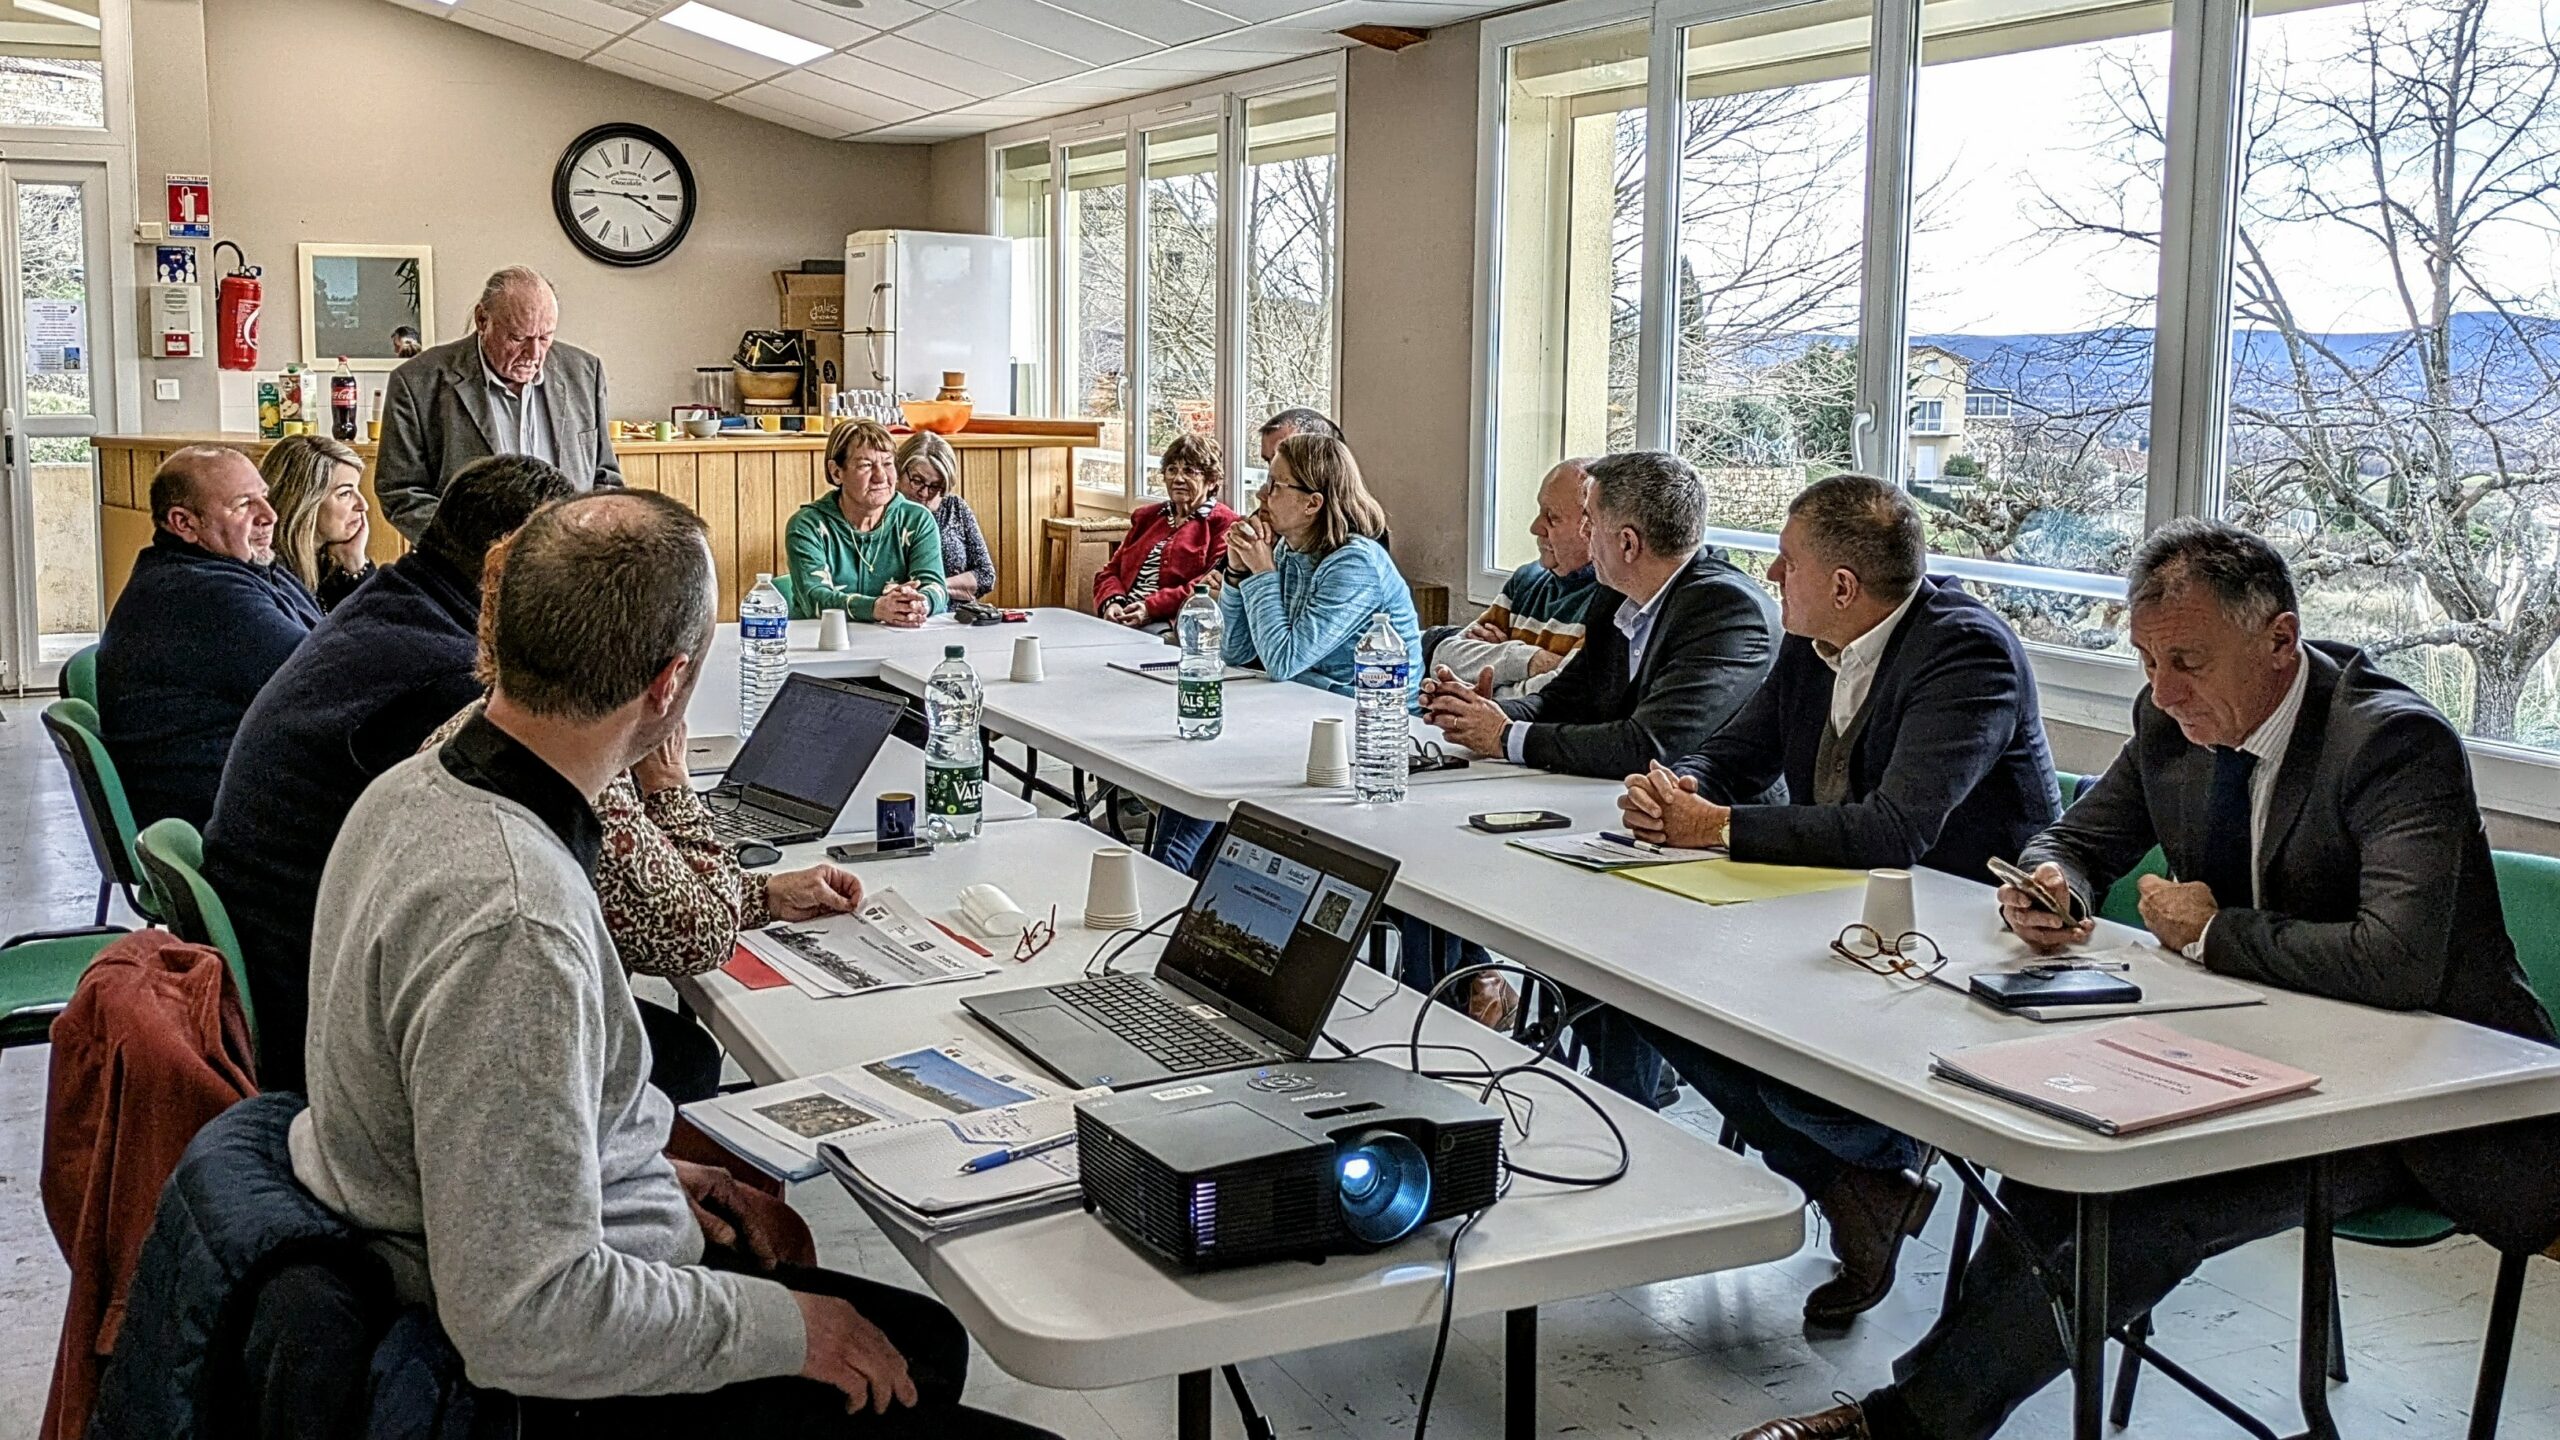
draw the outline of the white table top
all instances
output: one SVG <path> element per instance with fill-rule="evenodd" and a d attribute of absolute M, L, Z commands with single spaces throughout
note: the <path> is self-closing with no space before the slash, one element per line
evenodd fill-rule
<path fill-rule="evenodd" d="M 1003 1368 L 1030 1382 L 1066 1388 L 1106 1387 L 1434 1323 L 1441 1299 L 1440 1271 L 1453 1222 L 1444 1222 L 1377 1254 L 1334 1257 L 1321 1267 L 1278 1263 L 1191 1276 L 1162 1267 L 1082 1210 L 1068 1210 L 931 1240 L 885 1226 L 934 1289 Z M 1632 1148 L 1628 1178 L 1599 1190 L 1574 1190 L 1522 1178 L 1468 1236 L 1459 1253 L 1458 1314 L 1488 1313 L 1780 1258 L 1802 1242 L 1801 1196 L 1760 1166 L 1604 1092 L 1601 1098 Z M 976 981 L 819 1002 L 788 988 L 749 992 L 718 972 L 683 984 L 730 1051 L 761 1081 L 808 1074 L 955 1034 L 1002 1047 L 959 1008 L 963 993 L 1075 978 L 1105 937 L 1080 926 L 1086 859 L 1102 837 L 1064 821 L 1036 820 L 992 828 L 978 840 L 928 858 L 864 866 L 867 884 L 893 886 L 931 914 L 943 915 L 961 885 L 992 879 L 1034 914 L 1058 904 L 1058 939 L 1037 960 Z M 1600 1173 L 1616 1151 L 1593 1115 L 1555 1086 L 1530 1083 L 1536 1107 L 1530 1136 L 1510 1150 L 1521 1163 L 1562 1173 Z M 1403 1037 L 1420 997 L 1356 966 L 1330 1032 L 1353 1047 Z M 1445 1007 L 1434 1007 L 1425 1038 L 1467 1042 L 1497 1064 L 1521 1053 Z M 1183 903 L 1189 884 L 1161 866 L 1141 862 L 1141 901 L 1150 915 Z M 1123 966 L 1150 962 L 1160 942 L 1149 938 Z"/>
<path fill-rule="evenodd" d="M 1236 800 L 1310 791 L 1304 781 L 1312 724 L 1317 718 L 1353 718 L 1353 700 L 1317 687 L 1260 678 L 1229 680 L 1224 687 L 1222 734 L 1210 741 L 1184 741 L 1175 732 L 1176 693 L 1174 685 L 1110 668 L 1109 661 L 1132 659 L 1126 652 L 1084 649 L 1046 659 L 1046 679 L 1036 683 L 1014 683 L 1001 671 L 982 676 L 985 726 L 1148 799 L 1205 818 L 1222 817 Z M 1475 756 L 1467 769 L 1419 774 L 1410 781 L 1413 790 L 1541 773 Z M 882 681 L 919 695 L 935 660 L 893 660 L 884 667 Z M 1438 731 L 1416 719 L 1411 733 L 1437 744 Z"/>
<path fill-rule="evenodd" d="M 1004 674 L 1008 667 L 1015 638 L 1027 633 L 1041 636 L 1044 657 L 1061 650 L 1100 647 L 1163 647 L 1161 639 L 1070 609 L 1045 607 L 1031 611 L 1031 621 L 987 626 L 964 626 L 947 615 L 931 617 L 921 628 L 903 629 L 867 623 L 850 624 L 848 647 L 834 652 L 818 649 L 818 620 L 789 621 L 788 664 L 793 671 L 840 678 L 876 679 L 893 658 L 919 661 L 926 672 L 941 661 L 945 645 L 961 644 L 983 678 Z M 702 677 L 688 710 L 688 727 L 700 734 L 736 734 L 740 630 L 735 622 L 718 625 Z"/>
<path fill-rule="evenodd" d="M 1279 810 L 1402 860 L 1392 899 L 1400 907 L 1780 1079 L 2022 1180 L 2069 1192 L 2105 1192 L 2560 1110 L 2560 1050 L 2435 1015 L 2377 1010 L 2270 988 L 2264 1005 L 2162 1016 L 2172 1028 L 2321 1074 L 2316 1093 L 2136 1136 L 2109 1138 L 1928 1076 L 1931 1054 L 2055 1030 L 1930 986 L 1882 978 L 1831 956 L 1829 942 L 1861 912 L 1858 887 L 1742 905 L 1711 907 L 1619 877 L 1584 871 L 1463 827 L 1467 812 L 1544 807 L 1572 815 L 1579 830 L 1616 824 L 1615 785 L 1551 778 L 1414 794 L 1399 806 L 1361 806 L 1344 797 L 1272 797 Z M 1917 925 L 1960 959 L 2028 954 L 2000 925 L 1989 887 L 1924 869 L 1914 871 Z M 2145 937 L 2103 922 L 2095 948 Z"/>

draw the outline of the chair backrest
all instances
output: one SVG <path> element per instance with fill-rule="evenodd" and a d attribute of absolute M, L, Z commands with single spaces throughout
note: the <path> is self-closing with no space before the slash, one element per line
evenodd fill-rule
<path fill-rule="evenodd" d="M 93 707 L 97 704 L 96 666 L 98 646 L 93 643 L 77 651 L 65 661 L 59 676 L 59 685 L 63 697 L 79 700 Z"/>
<path fill-rule="evenodd" d="M 2529 984 L 2556 1023 L 2560 1025 L 2560 858 L 2500 850 L 2492 854 L 2506 926 Z"/>
<path fill-rule="evenodd" d="M 772 576 L 772 583 L 785 601 L 787 610 L 796 609 L 796 588 L 791 576 L 787 573 L 777 573 Z"/>
<path fill-rule="evenodd" d="M 2119 879 L 2109 892 L 2100 908 L 2100 914 L 2105 918 L 2138 928 L 2144 924 L 2139 911 L 2139 879 L 2146 875 L 2167 875 L 2168 869 L 2164 851 L 2156 845 L 2132 871 Z"/>
<path fill-rule="evenodd" d="M 248 984 L 243 951 L 224 905 L 202 874 L 202 839 L 191 823 L 173 817 L 154 822 L 137 836 L 137 853 L 169 910 L 165 922 L 184 940 L 213 947 L 224 956 L 249 1029 L 253 1053 L 258 1045 L 258 1021 Z"/>
<path fill-rule="evenodd" d="M 135 847 L 136 829 L 119 776 L 103 742 L 98 714 L 87 701 L 63 698 L 47 706 L 40 719 L 69 772 L 75 796 L 100 872 L 125 890 L 129 900 L 147 919 L 163 918 L 149 880 L 142 870 Z"/>

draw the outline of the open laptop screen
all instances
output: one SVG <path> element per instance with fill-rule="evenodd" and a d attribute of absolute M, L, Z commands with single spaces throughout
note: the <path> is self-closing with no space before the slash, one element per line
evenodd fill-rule
<path fill-rule="evenodd" d="M 1313 1043 L 1396 870 L 1395 861 L 1242 804 L 1217 836 L 1209 863 L 1158 965 L 1159 975 L 1182 980 L 1221 999 L 1233 1015 L 1305 1050 Z"/>
<path fill-rule="evenodd" d="M 833 814 L 849 799 L 893 726 L 901 707 L 896 700 L 839 680 L 796 673 L 788 675 L 723 779 L 723 784 L 773 792 Z"/>

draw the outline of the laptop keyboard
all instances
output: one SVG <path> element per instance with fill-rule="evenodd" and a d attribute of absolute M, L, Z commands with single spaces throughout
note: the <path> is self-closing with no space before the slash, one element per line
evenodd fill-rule
<path fill-rule="evenodd" d="M 807 827 L 787 818 L 741 808 L 722 808 L 711 811 L 711 824 L 714 834 L 724 839 L 739 840 L 761 840 L 780 835 L 803 832 Z"/>
<path fill-rule="evenodd" d="M 1112 975 L 1060 985 L 1053 990 L 1060 999 L 1100 1021 L 1108 1029 L 1169 1069 L 1178 1073 L 1251 1062 L 1265 1057 L 1171 1001 L 1142 975 Z"/>

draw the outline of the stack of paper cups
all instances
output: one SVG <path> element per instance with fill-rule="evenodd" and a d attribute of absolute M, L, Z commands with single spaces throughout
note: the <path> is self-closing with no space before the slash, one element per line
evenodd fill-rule
<path fill-rule="evenodd" d="M 1348 730 L 1346 721 L 1337 717 L 1326 717 L 1313 722 L 1306 768 L 1306 783 L 1311 786 L 1338 788 L 1349 782 Z"/>
<path fill-rule="evenodd" d="M 1110 930 L 1135 924 L 1139 919 L 1136 854 L 1127 847 L 1105 845 L 1092 852 L 1084 920 L 1087 929 Z"/>

